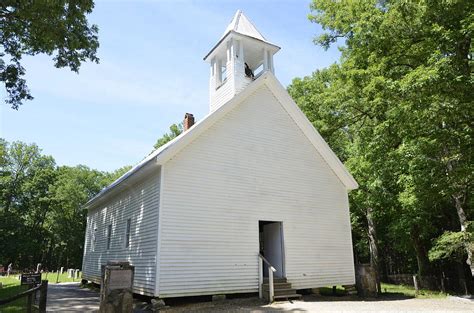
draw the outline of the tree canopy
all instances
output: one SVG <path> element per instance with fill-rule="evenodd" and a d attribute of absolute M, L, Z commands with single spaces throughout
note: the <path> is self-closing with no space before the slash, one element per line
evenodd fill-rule
<path fill-rule="evenodd" d="M 154 149 L 157 149 L 175 138 L 180 135 L 183 131 L 183 125 L 184 124 L 181 123 L 177 124 L 173 124 L 169 127 L 170 131 L 169 133 L 162 134 L 164 135 L 158 139 L 157 140 L 154 146 Z"/>
<path fill-rule="evenodd" d="M 341 1 L 320 0 L 312 2 L 310 20 L 320 24 L 325 31 L 313 41 L 326 48 L 337 43 L 342 53 L 340 63 L 316 72 L 312 76 L 294 80 L 288 89 L 294 99 L 354 175 L 361 188 L 350 194 L 355 246 L 360 260 L 379 258 L 373 252 L 375 243 L 384 268 L 399 267 L 399 271 L 417 271 L 422 274 L 430 273 L 435 265 L 429 261 L 428 252 L 433 246 L 439 251 L 443 246 L 437 238 L 445 232 L 465 230 L 473 213 L 472 191 L 473 167 L 473 128 L 474 116 L 472 63 L 473 1 Z M 375 220 L 376 238 L 368 236 L 368 209 L 374 213 L 369 216 Z M 464 242 L 464 258 L 472 256 L 468 243 Z"/>
<path fill-rule="evenodd" d="M 68 67 L 74 72 L 78 72 L 81 64 L 88 60 L 98 63 L 99 59 L 96 55 L 99 46 L 98 37 L 98 26 L 89 24 L 85 16 L 93 11 L 94 4 L 92 0 L 75 1 L 67 0 L 59 0 L 51 1 L 47 0 L 31 1 L 3 0 L 0 4 L 0 42 L 2 46 L 0 53 L 0 81 L 4 83 L 7 94 L 6 103 L 16 110 L 24 101 L 33 99 L 24 77 L 26 71 L 21 62 L 23 55 L 36 55 L 42 53 L 53 56 L 55 66 L 59 68 Z"/>
<path fill-rule="evenodd" d="M 21 269 L 34 267 L 37 262 L 41 262 L 51 269 L 60 264 L 73 267 L 81 267 L 85 227 L 87 211 L 83 209 L 84 204 L 104 187 L 112 182 L 131 167 L 124 167 L 112 173 L 108 173 L 94 170 L 82 165 L 73 167 L 67 166 L 57 166 L 53 158 L 42 154 L 38 146 L 17 142 L 8 143 L 1 138 L 0 143 L 0 230 L 0 251 L 0 264 L 4 265 L 12 262 Z"/>

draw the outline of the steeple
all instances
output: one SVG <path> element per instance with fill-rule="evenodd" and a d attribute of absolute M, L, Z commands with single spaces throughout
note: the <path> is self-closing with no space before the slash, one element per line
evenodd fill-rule
<path fill-rule="evenodd" d="M 203 59 L 209 63 L 211 68 L 210 75 L 210 112 L 214 111 L 223 104 L 227 102 L 265 71 L 272 71 L 274 74 L 273 56 L 280 48 L 267 40 L 256 28 L 252 22 L 244 15 L 242 11 L 238 10 L 222 36 L 218 42 Z"/>

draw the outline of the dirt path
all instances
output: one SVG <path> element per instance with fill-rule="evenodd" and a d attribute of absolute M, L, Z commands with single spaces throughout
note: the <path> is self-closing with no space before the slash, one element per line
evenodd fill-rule
<path fill-rule="evenodd" d="M 282 302 L 278 302 L 271 305 L 266 304 L 256 298 L 250 299 L 241 299 L 227 300 L 220 303 L 213 303 L 211 302 L 174 306 L 159 312 L 166 313 L 176 313 L 193 312 L 197 313 L 228 312 L 249 313 L 272 312 L 290 312 L 294 313 L 299 312 L 336 313 L 373 313 L 377 312 L 388 313 L 446 313 L 450 312 L 457 313 L 474 313 L 474 301 L 463 301 L 449 298 L 443 299 L 388 299 L 368 301 L 364 301 L 357 298 L 332 298 L 328 297 L 320 298 L 309 296 L 305 296 L 304 301 Z"/>
<path fill-rule="evenodd" d="M 445 313 L 449 312 L 458 313 L 474 313 L 474 300 L 460 299 L 450 297 L 443 299 L 413 299 L 385 298 L 368 301 L 363 301 L 356 297 L 334 297 L 323 297 L 305 296 L 303 301 L 279 302 L 269 305 L 257 298 L 247 298 L 227 300 L 220 302 L 212 302 L 176 304 L 159 312 L 174 313 L 195 312 L 199 313 L 220 312 L 258 313 L 263 312 L 288 312 L 349 313 L 373 313 L 377 312 L 390 313 Z M 79 287 L 79 283 L 65 283 L 61 284 L 51 284 L 48 288 L 48 295 L 47 312 L 96 312 L 99 307 L 99 296 L 98 292 Z"/>
<path fill-rule="evenodd" d="M 99 309 L 99 294 L 95 291 L 79 287 L 79 282 L 75 283 L 71 283 L 49 284 L 48 287 L 47 312 L 93 312 Z"/>

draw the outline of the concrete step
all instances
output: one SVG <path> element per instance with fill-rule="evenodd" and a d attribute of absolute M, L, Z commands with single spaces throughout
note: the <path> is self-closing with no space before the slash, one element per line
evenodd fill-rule
<path fill-rule="evenodd" d="M 291 289 L 291 283 L 285 282 L 287 283 L 274 283 L 274 289 Z M 263 290 L 268 290 L 269 288 L 269 284 L 267 283 L 263 283 L 262 286 Z"/>
<path fill-rule="evenodd" d="M 274 298 L 275 301 L 279 301 L 293 299 L 301 299 L 302 295 L 298 294 L 287 294 L 285 295 L 275 295 Z"/>
<path fill-rule="evenodd" d="M 282 289 L 278 290 L 274 290 L 274 294 L 275 296 L 286 295 L 295 295 L 297 293 L 296 289 Z"/>
<path fill-rule="evenodd" d="M 285 278 L 280 278 L 274 277 L 273 281 L 275 282 L 273 283 L 286 283 L 287 281 L 287 279 Z M 266 282 L 268 285 L 268 278 L 266 277 L 264 277 L 263 281 L 264 285 Z"/>

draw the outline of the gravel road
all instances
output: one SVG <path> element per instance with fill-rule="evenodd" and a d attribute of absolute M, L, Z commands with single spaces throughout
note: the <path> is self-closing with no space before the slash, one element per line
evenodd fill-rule
<path fill-rule="evenodd" d="M 320 297 L 308 295 L 301 301 L 279 302 L 269 305 L 257 298 L 229 299 L 221 302 L 179 303 L 160 311 L 164 313 L 175 313 L 194 312 L 198 313 L 231 312 L 245 313 L 274 312 L 286 312 L 349 313 L 444 313 L 453 312 L 474 313 L 474 300 L 463 299 L 452 297 L 441 299 L 416 299 L 410 298 L 404 299 L 392 297 L 385 297 L 375 300 L 364 301 L 357 297 Z M 47 312 L 96 312 L 99 305 L 99 297 L 97 292 L 84 288 L 80 288 L 78 283 L 67 283 L 63 284 L 49 284 L 48 295 Z M 135 310 L 135 312 L 147 312 L 140 310 Z"/>
<path fill-rule="evenodd" d="M 438 299 L 403 299 L 385 298 L 381 300 L 363 301 L 357 298 L 334 298 L 326 297 L 322 298 L 311 296 L 305 296 L 303 301 L 283 302 L 278 302 L 271 305 L 266 304 L 256 298 L 246 299 L 238 299 L 228 300 L 218 303 L 207 302 L 174 306 L 159 312 L 173 313 L 196 312 L 200 313 L 209 312 L 236 312 L 240 313 L 247 312 L 257 313 L 262 312 L 290 312 L 294 313 L 299 312 L 334 313 L 408 313 L 440 313 L 457 312 L 474 313 L 474 300 L 460 300 L 452 298 Z"/>

